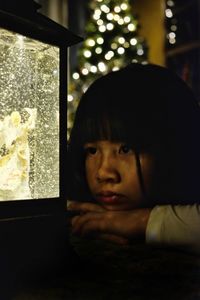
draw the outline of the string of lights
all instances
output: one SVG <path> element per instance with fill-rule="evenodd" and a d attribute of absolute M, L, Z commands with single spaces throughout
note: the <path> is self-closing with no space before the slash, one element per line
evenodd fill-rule
<path fill-rule="evenodd" d="M 166 7 L 165 12 L 166 20 L 167 36 L 166 34 L 167 42 L 167 48 L 168 48 L 176 44 L 177 40 L 177 23 L 178 23 L 176 18 L 174 14 L 174 10 L 176 6 L 175 7 L 175 3 L 173 0 L 169 0 L 167 1 L 166 2 Z"/>

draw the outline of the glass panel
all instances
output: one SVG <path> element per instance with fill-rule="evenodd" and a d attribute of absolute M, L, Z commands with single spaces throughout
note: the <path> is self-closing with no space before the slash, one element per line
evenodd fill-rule
<path fill-rule="evenodd" d="M 59 197 L 59 48 L 32 39 L 4 29 L 0 29 L 0 133 L 0 201 L 27 199 L 33 199 L 52 198 Z"/>

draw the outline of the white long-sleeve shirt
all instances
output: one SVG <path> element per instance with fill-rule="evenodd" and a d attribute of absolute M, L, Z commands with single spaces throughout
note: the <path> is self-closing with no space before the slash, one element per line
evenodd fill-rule
<path fill-rule="evenodd" d="M 200 205 L 196 204 L 192 205 L 171 205 L 155 206 L 152 210 L 148 222 L 146 230 L 146 240 L 147 244 L 157 244 L 169 246 L 173 246 L 184 249 L 187 251 L 195 252 L 200 254 Z"/>

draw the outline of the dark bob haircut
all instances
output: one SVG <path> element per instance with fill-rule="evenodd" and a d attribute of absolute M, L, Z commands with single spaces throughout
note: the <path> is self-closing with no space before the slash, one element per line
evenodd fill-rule
<path fill-rule="evenodd" d="M 68 151 L 68 197 L 72 199 L 88 201 L 92 200 L 86 183 L 83 146 L 86 142 L 107 139 L 114 141 L 126 142 L 138 153 L 144 152 L 153 154 L 156 160 L 154 187 L 154 193 L 148 200 L 150 205 L 170 203 L 175 204 L 188 204 L 200 202 L 200 133 L 200 109 L 192 91 L 187 84 L 169 69 L 156 65 L 149 64 L 145 65 L 133 63 L 118 71 L 112 72 L 97 79 L 82 96 L 76 114 L 70 137 Z"/>

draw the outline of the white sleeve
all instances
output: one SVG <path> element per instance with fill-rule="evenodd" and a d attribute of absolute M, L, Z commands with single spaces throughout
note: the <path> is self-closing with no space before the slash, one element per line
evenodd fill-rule
<path fill-rule="evenodd" d="M 193 205 L 167 205 L 155 206 L 152 210 L 148 222 L 146 230 L 146 242 L 149 244 L 157 244 L 169 246 L 173 246 L 177 247 L 194 252 L 200 253 L 200 205 L 195 204 Z"/>

